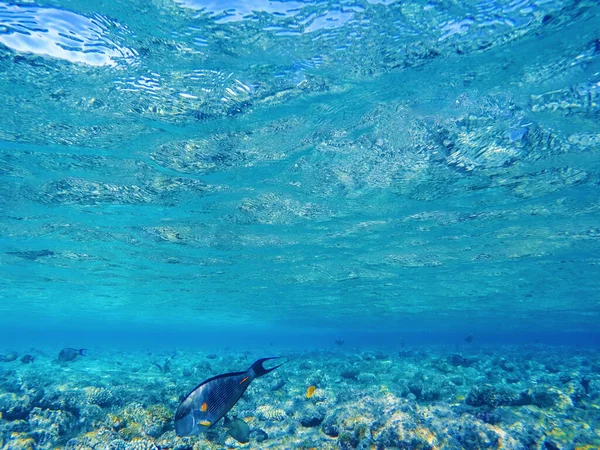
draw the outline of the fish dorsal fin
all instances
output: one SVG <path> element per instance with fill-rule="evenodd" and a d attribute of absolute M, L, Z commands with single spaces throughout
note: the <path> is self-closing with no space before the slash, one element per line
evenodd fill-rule
<path fill-rule="evenodd" d="M 191 404 L 187 404 L 186 406 L 182 405 L 177 409 L 175 417 L 175 421 L 177 421 L 181 419 L 187 415 L 191 412 L 192 408 Z"/>

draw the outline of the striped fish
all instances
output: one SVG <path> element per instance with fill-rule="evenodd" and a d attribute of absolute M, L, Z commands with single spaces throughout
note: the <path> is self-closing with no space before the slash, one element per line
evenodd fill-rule
<path fill-rule="evenodd" d="M 205 380 L 187 395 L 178 408 L 175 415 L 175 428 L 177 436 L 191 436 L 198 435 L 217 423 L 237 402 L 245 392 L 251 381 L 276 369 L 287 361 L 269 369 L 262 367 L 265 361 L 281 358 L 279 356 L 256 360 L 247 371 L 222 374 Z"/>

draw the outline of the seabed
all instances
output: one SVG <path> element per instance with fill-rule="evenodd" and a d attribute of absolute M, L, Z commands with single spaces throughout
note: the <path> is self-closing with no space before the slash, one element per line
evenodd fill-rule
<path fill-rule="evenodd" d="M 334 344 L 332 349 L 304 352 L 293 349 L 293 360 L 268 375 L 255 380 L 229 415 L 247 421 L 251 431 L 248 443 L 240 443 L 230 436 L 222 421 L 201 437 L 176 437 L 172 417 L 182 397 L 209 376 L 246 369 L 256 358 L 275 353 L 290 353 L 290 349 L 208 352 L 189 350 L 165 352 L 89 350 L 88 356 L 75 358 L 72 362 L 59 363 L 52 349 L 28 349 L 36 361 L 25 365 L 18 359 L 0 364 L 0 445 L 5 450 L 41 449 L 185 450 L 246 448 L 255 449 L 551 449 L 592 450 L 600 447 L 600 354 L 596 349 L 537 345 L 523 346 L 485 346 L 471 345 L 402 347 L 393 350 L 357 349 Z"/>

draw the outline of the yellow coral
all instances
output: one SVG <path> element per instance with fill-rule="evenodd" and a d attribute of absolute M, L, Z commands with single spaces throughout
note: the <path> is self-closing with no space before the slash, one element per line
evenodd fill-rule
<path fill-rule="evenodd" d="M 423 427 L 419 427 L 415 430 L 415 434 L 420 437 L 427 442 L 427 444 L 433 447 L 434 448 L 439 448 L 437 447 L 438 441 L 437 443 L 437 438 L 434 433 L 430 430 L 426 428 Z"/>
<path fill-rule="evenodd" d="M 549 389 L 550 392 L 554 392 L 558 394 L 559 401 L 558 401 L 556 406 L 561 409 L 570 408 L 574 406 L 572 401 L 570 397 L 560 390 L 553 387 Z"/>
<path fill-rule="evenodd" d="M 254 416 L 245 416 L 243 419 L 244 421 L 250 425 L 254 424 L 256 421 L 256 417 Z"/>
<path fill-rule="evenodd" d="M 11 443 L 13 447 L 19 448 L 21 450 L 34 450 L 36 446 L 34 439 L 21 432 L 12 432 L 10 437 L 14 438 Z"/>
<path fill-rule="evenodd" d="M 109 424 L 112 428 L 117 430 L 125 426 L 125 419 L 117 415 L 109 413 L 108 416 L 108 422 Z"/>

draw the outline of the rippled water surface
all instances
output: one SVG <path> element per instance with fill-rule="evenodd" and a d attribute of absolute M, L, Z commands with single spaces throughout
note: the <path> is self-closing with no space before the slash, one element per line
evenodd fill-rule
<path fill-rule="evenodd" d="M 0 4 L 0 314 L 2 323 L 119 323 L 189 327 L 423 329 L 595 330 L 600 316 L 600 8 L 595 1 L 514 0 L 366 1 L 206 1 L 200 0 L 98 1 L 59 0 Z"/>

